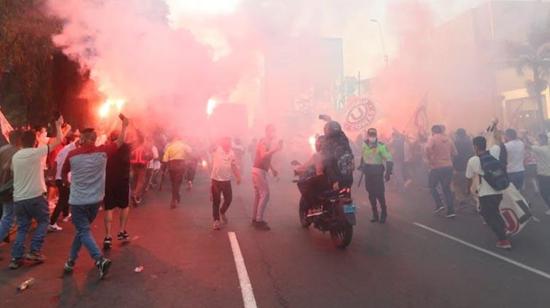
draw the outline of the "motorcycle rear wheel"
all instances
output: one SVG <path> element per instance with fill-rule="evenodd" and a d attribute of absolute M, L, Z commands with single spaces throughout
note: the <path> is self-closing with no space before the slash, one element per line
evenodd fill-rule
<path fill-rule="evenodd" d="M 346 224 L 346 225 L 338 229 L 331 230 L 330 232 L 332 240 L 334 244 L 337 248 L 344 249 L 350 244 L 353 236 L 353 226 L 349 224 Z"/>

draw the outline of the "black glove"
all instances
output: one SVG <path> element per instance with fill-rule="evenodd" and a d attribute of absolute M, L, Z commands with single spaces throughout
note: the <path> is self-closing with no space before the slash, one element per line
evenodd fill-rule
<path fill-rule="evenodd" d="M 385 181 L 388 182 L 390 181 L 391 174 L 388 172 L 386 172 L 385 175 Z"/>
<path fill-rule="evenodd" d="M 387 161 L 386 164 L 386 173 L 393 174 L 393 167 L 394 165 L 392 161 Z"/>

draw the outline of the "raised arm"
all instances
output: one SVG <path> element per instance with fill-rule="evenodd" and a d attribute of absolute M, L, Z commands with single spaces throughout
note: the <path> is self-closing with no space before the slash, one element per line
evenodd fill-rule
<path fill-rule="evenodd" d="M 56 136 L 54 140 L 49 142 L 49 145 L 50 149 L 54 149 L 55 148 L 62 143 L 64 136 L 63 129 L 62 131 L 63 117 L 61 116 L 56 120 L 55 124 L 56 128 Z"/>
<path fill-rule="evenodd" d="M 117 148 L 120 148 L 124 143 L 128 126 L 129 126 L 129 119 L 122 114 L 119 115 L 119 116 L 122 122 L 122 127 L 121 132 L 116 142 Z"/>

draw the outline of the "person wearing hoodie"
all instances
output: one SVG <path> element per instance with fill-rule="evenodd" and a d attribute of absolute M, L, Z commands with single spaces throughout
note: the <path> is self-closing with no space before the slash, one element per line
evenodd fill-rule
<path fill-rule="evenodd" d="M 436 205 L 434 212 L 438 213 L 443 210 L 445 206 L 437 187 L 441 187 L 447 209 L 446 218 L 453 218 L 456 216 L 453 205 L 454 199 L 451 189 L 451 185 L 453 174 L 453 159 L 457 154 L 457 150 L 453 142 L 448 136 L 444 134 L 444 128 L 440 125 L 434 125 L 431 130 L 432 134 L 426 146 L 425 151 L 430 170 L 429 173 L 429 185 L 431 193 Z"/>

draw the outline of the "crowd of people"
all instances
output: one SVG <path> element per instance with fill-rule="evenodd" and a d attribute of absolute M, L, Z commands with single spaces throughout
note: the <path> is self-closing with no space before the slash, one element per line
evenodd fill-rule
<path fill-rule="evenodd" d="M 383 143 L 377 142 L 376 130 L 370 129 L 361 143 L 362 170 L 365 175 L 365 183 L 373 210 L 373 222 L 379 221 L 376 200 L 380 204 L 382 211 L 383 223 L 386 219 L 386 204 L 384 195 L 383 164 L 386 163 L 386 182 L 394 169 L 398 172 L 397 185 L 401 192 L 416 179 L 418 187 L 428 187 L 435 204 L 434 212 L 438 213 L 446 210 L 445 217 L 451 219 L 456 217 L 455 205 L 475 207 L 486 223 L 497 236 L 497 248 L 511 249 L 511 244 L 505 223 L 499 209 L 505 193 L 510 186 L 532 201 L 539 193 L 547 206 L 545 214 L 550 215 L 550 150 L 547 133 L 541 133 L 535 139 L 525 130 L 518 131 L 512 128 L 499 130 L 496 120 L 487 130 L 472 138 L 462 127 L 458 129 L 450 136 L 443 125 L 434 125 L 431 130 L 431 137 L 421 134 L 415 139 L 395 131 L 388 142 L 389 152 Z M 427 183 L 417 179 L 428 178 Z M 375 181 L 369 180 L 375 176 Z"/>
<path fill-rule="evenodd" d="M 247 150 L 240 139 L 222 138 L 211 145 L 192 145 L 178 132 L 168 137 L 162 132 L 158 131 L 146 134 L 135 128 L 129 130 L 129 120 L 121 114 L 122 128 L 104 135 L 92 128 L 74 129 L 60 117 L 55 123 L 55 130 L 48 135 L 46 127 L 16 129 L 10 132 L 6 144 L 0 147 L 0 200 L 3 204 L 0 225 L 0 238 L 9 243 L 11 232 L 16 231 L 9 268 L 18 269 L 27 262 L 42 263 L 47 259 L 41 252 L 47 232 L 61 232 L 60 219 L 66 222 L 71 221 L 75 229 L 75 235 L 64 268 L 67 273 L 73 272 L 82 245 L 86 248 L 98 269 L 101 278 L 107 274 L 112 261 L 105 257 L 90 231 L 90 227 L 100 210 L 104 210 L 104 230 L 103 251 L 111 249 L 113 244 L 113 218 L 115 210 L 119 210 L 117 241 L 128 241 L 130 237 L 127 229 L 130 207 L 139 207 L 144 201 L 145 194 L 152 190 L 162 190 L 165 175 L 169 178 L 171 191 L 170 208 L 174 209 L 182 202 L 180 193 L 183 183 L 191 191 L 198 166 L 210 166 L 213 229 L 218 230 L 229 221 L 226 215 L 232 201 L 232 178 L 240 185 L 244 156 Z M 271 146 L 276 137 L 275 126 L 266 128 L 266 136 L 253 144 L 254 151 L 248 150 L 254 159 L 252 174 L 255 197 L 252 225 L 258 229 L 269 230 L 269 226 L 264 217 L 269 200 L 269 186 L 266 173 L 278 174 L 271 164 L 272 156 L 283 148 L 282 142 Z M 30 249 L 26 252 L 24 245 L 26 236 L 33 229 Z"/>
<path fill-rule="evenodd" d="M 142 206 L 147 191 L 162 190 L 165 174 L 169 178 L 171 190 L 170 208 L 177 208 L 181 201 L 181 188 L 184 183 L 191 191 L 198 165 L 209 166 L 213 230 L 220 230 L 228 221 L 227 213 L 233 200 L 233 183 L 241 184 L 245 154 L 250 153 L 252 167 L 251 174 L 254 197 L 252 208 L 252 226 L 259 230 L 271 230 L 265 216 L 270 198 L 269 174 L 277 177 L 279 173 L 272 162 L 275 155 L 283 149 L 283 141 L 278 138 L 275 126 L 267 125 L 264 137 L 245 147 L 240 138 L 223 137 L 212 145 L 192 146 L 177 132 L 168 138 L 161 132 L 146 134 L 135 128 L 129 130 L 129 120 L 121 115 L 121 128 L 101 137 L 93 128 L 74 129 L 60 118 L 55 122 L 55 131 L 49 137 L 45 128 L 13 130 L 6 145 L 0 146 L 0 200 L 3 204 L 0 225 L 0 239 L 9 240 L 10 231 L 16 225 L 16 235 L 13 243 L 9 268 L 16 269 L 28 262 L 41 263 L 45 261 L 42 249 L 47 232 L 60 232 L 59 219 L 73 222 L 75 234 L 64 268 L 68 274 L 74 270 L 81 246 L 85 247 L 97 266 L 100 277 L 105 277 L 111 265 L 91 234 L 90 226 L 102 208 L 104 212 L 103 252 L 112 248 L 114 235 L 112 223 L 115 210 L 119 210 L 117 241 L 129 241 L 127 229 L 130 207 Z M 360 136 L 358 144 L 350 143 L 338 122 L 326 117 L 323 135 L 317 138 L 316 151 L 308 161 L 295 169 L 297 173 L 311 172 L 313 180 L 304 182 L 299 188 L 307 202 L 314 203 L 315 195 L 327 190 L 352 189 L 354 171 L 359 169 L 372 209 L 371 222 L 384 224 L 388 218 L 385 183 L 393 178 L 397 189 L 402 192 L 419 178 L 426 177 L 428 182 L 419 184 L 428 188 L 434 201 L 434 213 L 446 210 L 445 217 L 451 219 L 456 217 L 455 205 L 477 205 L 480 215 L 497 236 L 497 247 L 508 249 L 512 247 L 499 208 L 504 192 L 510 185 L 525 193 L 530 185 L 533 192 L 540 193 L 549 208 L 546 212 L 550 216 L 550 147 L 547 134 L 540 134 L 536 141 L 525 132 L 512 129 L 500 131 L 495 123 L 485 132 L 474 138 L 470 137 L 464 129 L 457 129 L 453 136 L 448 135 L 443 125 L 433 125 L 430 138 L 421 133 L 415 140 L 395 131 L 389 140 L 383 140 L 375 128 L 368 129 Z M 35 226 L 28 253 L 23 245 L 34 220 Z"/>

